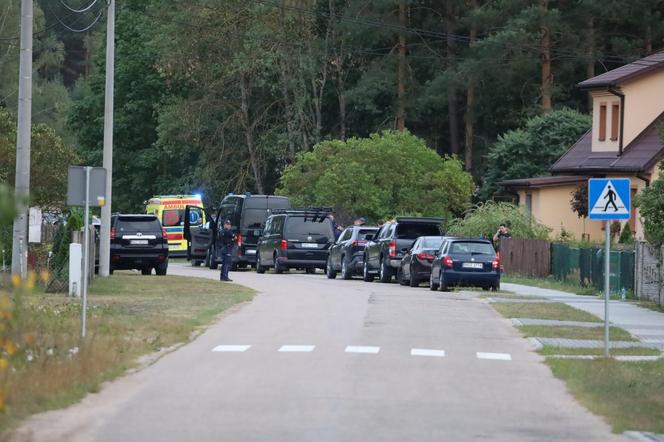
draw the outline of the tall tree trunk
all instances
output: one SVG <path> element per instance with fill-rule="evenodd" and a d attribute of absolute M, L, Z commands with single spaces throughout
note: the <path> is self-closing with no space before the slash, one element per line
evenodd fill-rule
<path fill-rule="evenodd" d="M 475 77 L 471 76 L 468 81 L 466 96 L 465 131 L 465 138 L 464 142 L 465 148 L 465 153 L 464 157 L 465 161 L 465 171 L 471 171 L 473 166 L 474 134 L 475 110 L 475 93 L 477 82 Z M 478 25 L 474 19 L 471 24 L 469 35 L 469 45 L 471 46 L 476 41 L 478 33 Z M 470 6 L 473 11 L 479 7 L 477 0 L 470 0 Z"/>
<path fill-rule="evenodd" d="M 645 47 L 644 47 L 646 55 L 650 55 L 653 51 L 653 42 L 652 29 L 652 25 L 648 24 L 646 27 L 645 43 Z"/>
<path fill-rule="evenodd" d="M 460 151 L 458 127 L 457 102 L 457 97 L 455 84 L 455 78 L 448 83 L 447 91 L 448 99 L 448 116 L 450 139 L 451 154 L 458 155 Z M 448 72 L 453 72 L 456 67 L 456 43 L 454 39 L 455 25 L 456 25 L 455 16 L 455 11 L 453 2 L 448 0 L 446 3 L 446 16 L 445 20 L 447 37 L 446 38 L 446 48 L 447 68 Z"/>
<path fill-rule="evenodd" d="M 587 34 L 587 48 L 586 52 L 587 56 L 586 69 L 586 77 L 591 78 L 595 76 L 595 34 L 594 17 L 590 16 L 587 20 L 586 26 Z M 588 92 L 587 97 L 588 112 L 592 112 L 593 106 L 593 100 L 592 96 Z"/>
<path fill-rule="evenodd" d="M 241 103 L 240 116 L 245 135 L 245 140 L 249 155 L 249 159 L 257 192 L 260 194 L 265 194 L 264 190 L 258 156 L 254 143 L 254 126 L 251 120 L 249 109 L 249 90 L 250 86 L 249 81 L 248 74 L 242 72 L 240 80 Z"/>
<path fill-rule="evenodd" d="M 541 31 L 541 45 L 540 49 L 541 69 L 541 105 L 543 113 L 549 113 L 552 109 L 552 99 L 553 81 L 551 69 L 551 53 L 550 30 L 545 24 L 542 24 L 540 31 Z M 549 0 L 541 0 L 541 6 L 545 15 L 548 11 L 548 6 Z"/>
<path fill-rule="evenodd" d="M 338 58 L 337 73 L 337 89 L 339 108 L 339 135 L 341 140 L 344 141 L 346 140 L 346 131 L 347 133 L 346 124 L 346 104 L 345 85 L 345 81 L 341 57 Z"/>
<path fill-rule="evenodd" d="M 402 131 L 405 129 L 406 113 L 406 38 L 405 31 L 400 31 L 398 38 L 398 79 L 397 92 L 398 104 L 396 120 L 396 129 Z M 399 7 L 399 22 L 400 26 L 405 28 L 407 25 L 407 8 L 405 0 L 400 0 Z"/>
<path fill-rule="evenodd" d="M 288 78 L 287 70 L 285 61 L 280 61 L 281 73 L 281 86 L 282 97 L 284 104 L 284 118 L 285 118 L 288 142 L 288 151 L 289 161 L 293 161 L 295 158 L 294 131 L 291 99 L 288 84 L 289 79 Z"/>

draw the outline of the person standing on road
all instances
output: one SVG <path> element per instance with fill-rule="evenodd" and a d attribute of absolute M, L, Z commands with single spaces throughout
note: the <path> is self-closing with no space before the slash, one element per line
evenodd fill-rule
<path fill-rule="evenodd" d="M 234 247 L 235 235 L 231 229 L 232 225 L 230 220 L 226 220 L 224 223 L 220 238 L 222 247 L 222 262 L 220 276 L 220 280 L 223 281 L 230 282 L 229 274 L 232 263 L 232 258 Z"/>
<path fill-rule="evenodd" d="M 354 225 L 357 226 L 361 226 L 366 224 L 366 218 L 364 217 L 360 217 L 354 221 Z"/>
<path fill-rule="evenodd" d="M 512 236 L 506 224 L 502 223 L 493 238 L 494 246 L 498 252 L 499 248 L 500 250 L 500 242 L 505 238 L 512 238 Z"/>

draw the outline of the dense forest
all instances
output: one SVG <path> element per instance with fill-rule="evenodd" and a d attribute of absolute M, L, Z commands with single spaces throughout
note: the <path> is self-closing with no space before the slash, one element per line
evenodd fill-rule
<path fill-rule="evenodd" d="M 114 210 L 139 209 L 143 200 L 154 194 L 197 191 L 214 203 L 228 191 L 273 192 L 284 168 L 321 141 L 366 136 L 387 129 L 408 130 L 441 155 L 457 155 L 480 187 L 484 182 L 493 148 L 505 142 L 503 135 L 518 128 L 531 127 L 532 149 L 544 149 L 537 127 L 547 128 L 548 120 L 529 121 L 555 112 L 574 113 L 571 124 L 577 132 L 587 122 L 588 98 L 574 86 L 580 81 L 664 48 L 664 0 L 190 0 L 117 0 L 114 153 Z M 104 94 L 105 0 L 35 0 L 33 122 L 48 126 L 82 163 L 101 166 Z M 9 119 L 16 113 L 20 0 L 4 0 L 0 6 L 0 105 Z M 0 180 L 9 182 L 13 172 L 6 163 L 0 171 Z M 477 195 L 492 197 L 493 187 Z M 527 155 L 514 161 L 528 161 Z"/>

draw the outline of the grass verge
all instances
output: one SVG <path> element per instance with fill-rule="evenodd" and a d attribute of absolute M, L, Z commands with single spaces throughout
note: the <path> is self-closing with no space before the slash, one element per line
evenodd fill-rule
<path fill-rule="evenodd" d="M 480 298 L 508 299 L 519 300 L 545 300 L 546 298 L 538 296 L 522 295 L 515 294 L 511 293 L 503 293 L 499 292 L 494 294 L 484 294 L 480 295 Z"/>
<path fill-rule="evenodd" d="M 604 352 L 603 348 L 573 348 L 563 347 L 545 346 L 537 351 L 538 353 L 545 356 L 556 355 L 580 355 L 603 356 Z M 616 356 L 658 356 L 662 353 L 657 349 L 645 347 L 631 347 L 629 348 L 618 348 L 610 350 L 611 355 Z"/>
<path fill-rule="evenodd" d="M 562 303 L 530 303 L 508 302 L 492 303 L 492 305 L 495 309 L 504 316 L 508 318 L 520 318 L 543 319 L 562 320 L 592 322 L 602 322 L 599 318 L 589 313 L 574 308 Z"/>
<path fill-rule="evenodd" d="M 574 283 L 567 281 L 560 281 L 553 278 L 554 277 L 538 278 L 526 277 L 518 275 L 509 275 L 503 274 L 501 277 L 501 282 L 525 285 L 542 288 L 562 291 L 582 295 L 595 296 L 601 294 L 593 287 L 583 287 L 578 283 Z"/>
<path fill-rule="evenodd" d="M 98 279 L 92 284 L 88 301 L 88 321 L 86 340 L 79 339 L 81 306 L 79 300 L 61 295 L 24 294 L 19 323 L 20 334 L 32 336 L 30 344 L 21 349 L 12 362 L 12 369 L 4 371 L 0 377 L 0 385 L 6 385 L 7 412 L 0 414 L 0 429 L 8 430 L 16 426 L 25 417 L 38 412 L 65 407 L 80 400 L 86 393 L 98 391 L 102 383 L 118 376 L 136 365 L 138 357 L 188 340 L 195 328 L 208 324 L 221 312 L 238 303 L 250 300 L 254 292 L 240 286 L 209 280 L 176 276 L 146 276 L 125 272 L 119 272 L 109 278 Z"/>
<path fill-rule="evenodd" d="M 650 301 L 636 301 L 636 304 L 641 307 L 649 309 L 657 312 L 664 313 L 664 305 L 660 305 L 654 302 Z"/>
<path fill-rule="evenodd" d="M 632 430 L 664 433 L 664 420 L 661 415 L 664 408 L 664 360 L 637 362 L 622 362 L 611 359 L 585 360 L 575 360 L 547 358 L 547 363 L 556 377 L 565 381 L 572 394 L 587 408 L 596 414 L 604 416 L 612 426 L 614 432 L 622 432 Z"/>
<path fill-rule="evenodd" d="M 525 336 L 532 337 L 560 338 L 565 339 L 600 340 L 604 338 L 604 327 L 588 327 L 566 326 L 552 326 L 526 325 L 517 327 Z M 617 327 L 610 327 L 609 332 L 609 336 L 611 340 L 624 341 L 637 341 L 637 339 L 633 338 L 628 332 L 621 328 Z"/>

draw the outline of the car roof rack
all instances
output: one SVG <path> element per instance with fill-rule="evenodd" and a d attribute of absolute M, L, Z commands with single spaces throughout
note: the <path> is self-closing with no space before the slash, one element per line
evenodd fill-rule
<path fill-rule="evenodd" d="M 323 222 L 334 210 L 330 207 L 305 207 L 301 208 L 279 209 L 272 209 L 272 215 L 281 214 L 299 216 L 303 216 L 305 221 L 309 220 L 313 222 Z"/>

